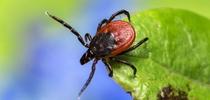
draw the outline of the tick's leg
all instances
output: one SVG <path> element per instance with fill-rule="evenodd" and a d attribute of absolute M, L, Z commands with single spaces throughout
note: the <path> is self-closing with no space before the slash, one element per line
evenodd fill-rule
<path fill-rule="evenodd" d="M 113 71 L 110 64 L 104 59 L 102 59 L 103 62 L 106 66 L 109 72 L 109 77 L 112 77 L 113 75 Z"/>
<path fill-rule="evenodd" d="M 98 31 L 101 27 L 103 24 L 107 23 L 108 20 L 107 19 L 103 19 L 98 25 L 97 30 Z"/>
<path fill-rule="evenodd" d="M 128 94 L 132 96 L 132 92 L 131 91 L 127 91 Z"/>
<path fill-rule="evenodd" d="M 85 41 L 87 42 L 92 40 L 92 38 L 90 34 L 88 33 L 86 33 L 85 36 Z"/>
<path fill-rule="evenodd" d="M 98 60 L 96 59 L 95 59 L 92 65 L 92 69 L 90 75 L 89 73 L 89 77 L 85 84 L 83 86 L 78 95 L 78 99 L 87 87 L 91 81 L 94 75 L 96 67 L 94 66 L 96 65 Z"/>
<path fill-rule="evenodd" d="M 131 51 L 135 49 L 144 43 L 149 39 L 147 37 L 143 39 L 133 46 L 131 47 L 127 50 L 117 55 L 121 55 Z"/>
<path fill-rule="evenodd" d="M 80 41 L 82 45 L 88 48 L 88 44 L 85 43 L 81 35 L 72 27 L 64 21 L 61 19 L 48 13 L 47 11 L 46 14 L 47 15 L 61 24 L 70 30 L 73 34 L 77 36 L 78 40 Z"/>
<path fill-rule="evenodd" d="M 115 17 L 121 14 L 125 14 L 127 17 L 130 23 L 130 16 L 129 12 L 123 9 L 124 10 L 121 10 L 115 13 L 109 18 L 108 23 L 112 21 Z"/>
<path fill-rule="evenodd" d="M 113 60 L 123 64 L 127 65 L 132 68 L 134 76 L 135 76 L 137 71 L 134 65 L 133 65 L 126 61 L 114 58 L 111 59 Z"/>

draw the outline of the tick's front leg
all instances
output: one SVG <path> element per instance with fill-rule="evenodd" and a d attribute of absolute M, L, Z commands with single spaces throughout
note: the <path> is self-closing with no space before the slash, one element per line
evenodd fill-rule
<path fill-rule="evenodd" d="M 96 67 L 95 65 L 96 65 L 98 61 L 99 60 L 95 59 L 92 65 L 92 67 L 89 77 L 83 86 L 78 95 L 78 98 L 80 98 L 80 97 L 86 88 L 87 88 L 91 81 L 94 75 Z"/>
<path fill-rule="evenodd" d="M 47 15 L 53 19 L 61 24 L 68 29 L 75 35 L 76 35 L 78 39 L 81 43 L 81 44 L 87 48 L 88 48 L 88 44 L 86 43 L 85 42 L 81 35 L 78 33 L 80 32 L 78 32 L 71 26 L 63 20 L 55 16 L 50 14 L 47 12 L 46 11 L 46 15 Z"/>

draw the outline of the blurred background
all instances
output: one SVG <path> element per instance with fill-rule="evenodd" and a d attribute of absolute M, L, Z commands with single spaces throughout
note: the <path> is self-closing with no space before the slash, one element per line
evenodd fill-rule
<path fill-rule="evenodd" d="M 126 9 L 132 13 L 148 9 L 162 7 L 169 7 L 187 9 L 209 18 L 210 2 L 209 0 L 145 0 L 71 0 L 59 0 L 61 1 L 52 0 L 0 0 L 0 100 L 76 100 L 78 93 L 88 77 L 90 70 L 91 62 L 83 66 L 79 64 L 79 59 L 86 50 L 78 41 L 74 35 L 65 28 L 48 17 L 43 13 L 46 11 L 63 19 L 75 28 L 79 32 L 83 35 L 87 32 L 94 36 L 98 23 L 104 18 L 108 18 L 115 12 L 122 9 Z M 105 67 L 100 61 L 97 65 L 97 69 L 94 78 L 89 86 L 82 96 L 80 100 L 131 100 L 132 98 L 118 85 L 109 77 Z"/>

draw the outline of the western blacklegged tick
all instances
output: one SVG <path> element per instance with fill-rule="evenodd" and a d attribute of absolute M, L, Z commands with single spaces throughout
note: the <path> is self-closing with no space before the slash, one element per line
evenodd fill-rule
<path fill-rule="evenodd" d="M 130 21 L 130 15 L 128 11 L 124 10 L 120 10 L 112 15 L 109 19 L 103 19 L 98 25 L 96 34 L 92 39 L 92 36 L 88 33 L 85 34 L 84 39 L 82 37 L 76 30 L 64 21 L 61 19 L 46 12 L 47 15 L 61 24 L 72 32 L 78 39 L 83 46 L 87 48 L 87 50 L 83 55 L 80 60 L 81 65 L 85 64 L 90 61 L 93 60 L 92 69 L 91 71 L 88 79 L 80 91 L 78 96 L 79 98 L 91 81 L 94 75 L 96 68 L 95 64 L 96 65 L 99 60 L 103 60 L 102 61 L 106 66 L 109 71 L 109 76 L 112 77 L 113 75 L 113 71 L 111 66 L 109 63 L 110 59 L 111 60 L 127 65 L 133 69 L 134 77 L 136 73 L 136 69 L 134 65 L 129 63 L 129 62 L 117 58 L 117 56 L 124 54 L 135 49 L 148 40 L 148 38 L 147 37 L 143 39 L 133 46 L 132 45 L 135 39 L 136 35 L 134 27 L 131 25 Z M 114 20 L 116 16 L 120 15 L 124 13 L 127 17 L 129 22 L 121 20 Z"/>

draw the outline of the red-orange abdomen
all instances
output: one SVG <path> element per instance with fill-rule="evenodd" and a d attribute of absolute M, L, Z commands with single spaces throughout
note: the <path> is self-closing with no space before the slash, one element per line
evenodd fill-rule
<path fill-rule="evenodd" d="M 108 56 L 111 57 L 115 56 L 122 52 L 126 50 L 131 46 L 135 39 L 135 31 L 133 27 L 130 23 L 124 21 L 118 20 L 117 21 L 113 21 L 105 25 L 98 31 L 96 35 L 102 34 L 111 33 L 114 38 L 116 42 L 116 43 L 110 55 Z"/>

